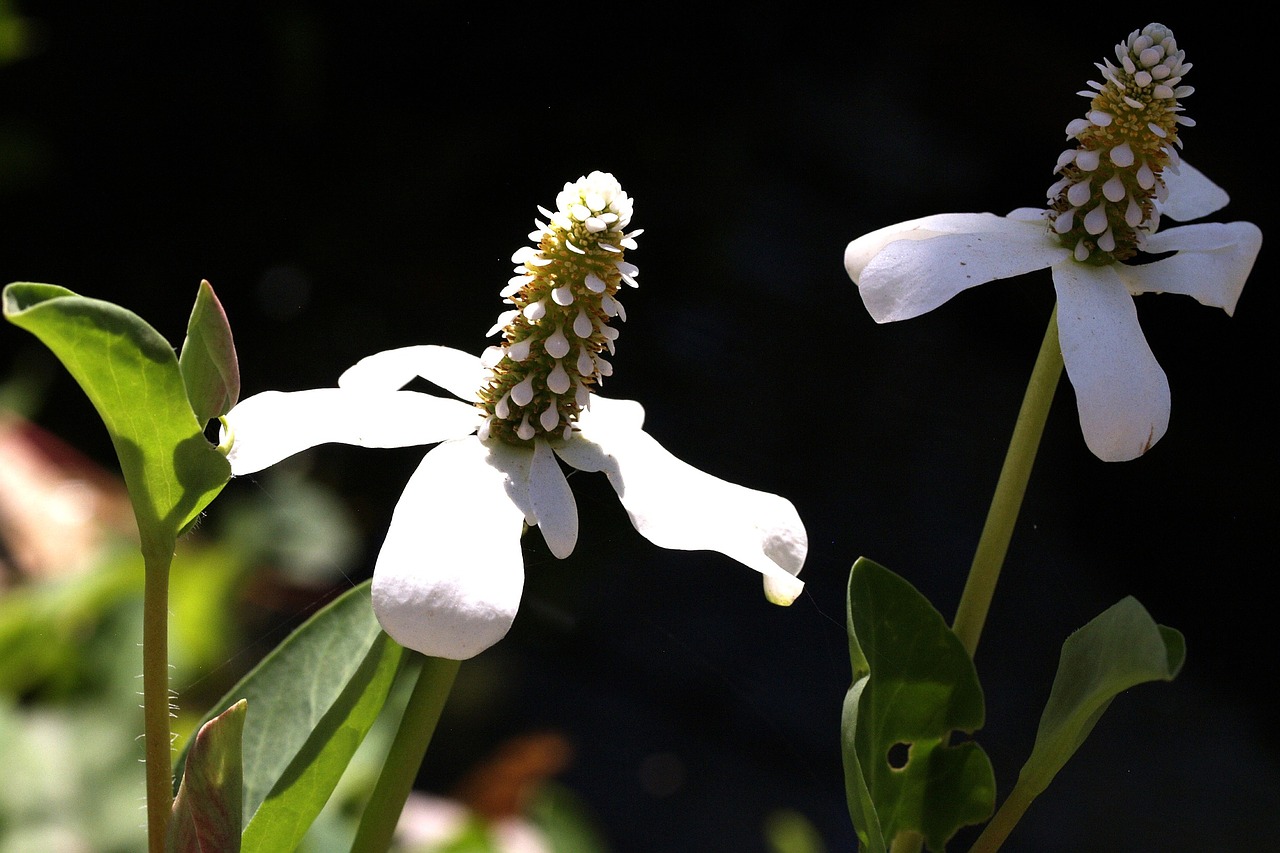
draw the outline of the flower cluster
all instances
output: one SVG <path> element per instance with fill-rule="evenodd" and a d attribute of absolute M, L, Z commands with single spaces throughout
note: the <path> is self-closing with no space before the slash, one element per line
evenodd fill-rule
<path fill-rule="evenodd" d="M 574 550 L 578 532 L 577 506 L 561 465 L 606 475 L 638 532 L 662 548 L 718 551 L 762 573 L 768 600 L 789 605 L 804 587 L 797 577 L 807 555 L 807 536 L 794 506 L 784 498 L 724 481 L 678 460 L 642 429 L 644 412 L 637 402 L 601 397 L 593 390 L 612 369 L 600 353 L 613 353 L 616 334 L 607 321 L 625 316 L 616 295 L 621 282 L 634 286 L 637 269 L 622 258 L 639 231 L 626 232 L 633 206 L 612 175 L 595 172 L 566 187 L 533 236 L 539 246 L 516 252 L 517 274 L 501 293 L 512 305 L 490 332 L 503 331 L 504 342 L 479 357 L 441 346 L 412 346 L 370 355 L 343 373 L 336 388 L 261 393 L 243 400 L 225 416 L 223 440 L 234 475 L 250 474 L 318 443 L 337 442 L 373 448 L 434 444 L 403 489 L 374 568 L 371 599 L 380 624 L 397 642 L 430 656 L 469 659 L 504 637 L 514 620 L 523 590 L 522 534 L 537 525 L 553 555 L 563 559 Z M 456 400 L 402 389 L 418 376 L 461 398 Z"/>
<path fill-rule="evenodd" d="M 1074 387 L 1083 435 L 1092 453 L 1106 461 L 1130 460 L 1148 451 L 1167 430 L 1170 408 L 1169 382 L 1144 339 L 1132 297 L 1145 293 L 1180 293 L 1232 313 L 1262 244 L 1261 230 L 1249 222 L 1195 224 L 1157 231 L 1161 216 L 1183 221 L 1208 215 L 1227 204 L 1227 194 L 1177 155 L 1177 125 L 1189 125 L 1175 100 L 1191 91 L 1180 83 L 1189 67 L 1167 28 L 1153 23 L 1116 47 L 1120 66 L 1099 64 L 1106 81 L 1083 93 L 1093 98 L 1089 115 L 1068 125 L 1067 134 L 1081 143 L 1058 158 L 1059 181 L 1051 187 L 1049 209 L 1020 208 L 1003 217 L 988 213 L 939 214 L 892 225 L 861 236 L 846 246 L 845 266 L 871 316 L 880 323 L 906 319 L 931 311 L 970 287 L 1046 268 L 1051 270 L 1057 298 L 1057 327 L 1065 369 Z M 1168 256 L 1143 264 L 1123 263 L 1137 252 Z"/>

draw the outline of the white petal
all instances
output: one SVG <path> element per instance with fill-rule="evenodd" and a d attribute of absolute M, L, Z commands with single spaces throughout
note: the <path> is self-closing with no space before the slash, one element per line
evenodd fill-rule
<path fill-rule="evenodd" d="M 481 413 L 474 405 L 416 392 L 382 392 L 327 388 L 290 392 L 267 391 L 244 399 L 225 415 L 233 441 L 227 457 L 236 476 L 263 469 L 305 449 L 326 443 L 340 443 L 376 448 L 423 445 L 468 435 L 479 426 Z"/>
<path fill-rule="evenodd" d="M 573 552 L 578 532 L 578 518 L 575 501 L 559 462 L 547 441 L 540 439 L 535 442 L 529 478 L 528 492 L 538 525 L 553 555 L 562 560 Z"/>
<path fill-rule="evenodd" d="M 573 467 L 586 471 L 604 471 L 638 532 L 658 546 L 677 550 L 716 550 L 764 574 L 765 595 L 776 604 L 791 604 L 804 587 L 797 577 L 807 554 L 807 534 L 793 505 L 784 498 L 727 482 L 694 468 L 666 451 L 655 439 L 624 421 L 613 422 L 596 410 L 594 419 L 567 441 L 555 446 L 556 452 Z"/>
<path fill-rule="evenodd" d="M 384 630 L 399 643 L 429 656 L 461 660 L 472 657 L 505 637 L 516 614 L 523 587 L 523 561 L 520 540 L 525 516 L 506 496 L 506 474 L 489 463 L 487 448 L 473 437 L 444 443 L 429 452 L 408 482 L 397 505 L 374 570 L 372 597 L 374 611 Z"/>
<path fill-rule="evenodd" d="M 1058 326 L 1065 369 L 1075 391 L 1083 435 L 1091 451 L 1103 461 L 1126 461 L 1142 455 L 1165 434 L 1170 411 L 1170 392 L 1167 378 L 1155 359 L 1140 328 L 1134 301 L 1113 266 L 1092 266 L 1068 262 L 1054 266 L 1053 275 L 1058 298 Z"/>
<path fill-rule="evenodd" d="M 1178 221 L 1189 221 L 1211 214 L 1229 203 L 1229 195 L 1198 170 L 1183 161 L 1177 173 L 1165 169 L 1163 176 L 1168 192 L 1168 198 L 1159 205 L 1162 214 Z"/>
<path fill-rule="evenodd" d="M 583 410 L 579 415 L 578 421 L 580 428 L 593 429 L 594 421 L 603 420 L 605 424 L 597 429 L 625 429 L 640 430 L 643 426 L 645 414 L 643 407 L 638 401 L 606 397 L 592 392 L 590 399 L 590 407 Z"/>
<path fill-rule="evenodd" d="M 478 357 L 455 349 L 436 345 L 419 345 L 384 351 L 363 359 L 343 373 L 338 382 L 340 387 L 373 390 L 395 390 L 403 387 L 416 377 L 421 377 L 451 392 L 462 400 L 475 401 L 479 390 L 485 382 L 486 372 Z"/>
<path fill-rule="evenodd" d="M 1254 224 L 1246 222 L 1206 223 L 1175 227 L 1150 236 L 1144 245 L 1145 250 L 1152 253 L 1176 251 L 1174 255 L 1149 264 L 1133 266 L 1117 266 L 1117 270 L 1132 293 L 1156 292 L 1187 294 L 1208 306 L 1222 308 L 1231 315 L 1261 247 L 1262 233 Z"/>
<path fill-rule="evenodd" d="M 507 497 L 520 509 L 524 516 L 525 524 L 531 527 L 537 524 L 537 517 L 529 492 L 530 472 L 534 453 L 526 447 L 510 445 L 500 441 L 495 441 L 488 444 L 488 461 L 490 465 L 503 472 Z"/>
<path fill-rule="evenodd" d="M 845 265 L 872 317 L 880 323 L 910 318 L 934 309 L 964 290 L 977 285 L 1047 267 L 1070 255 L 1070 251 L 1049 238 L 1044 220 L 1035 221 L 984 214 L 945 214 L 916 220 L 866 235 L 850 243 L 845 252 Z"/>

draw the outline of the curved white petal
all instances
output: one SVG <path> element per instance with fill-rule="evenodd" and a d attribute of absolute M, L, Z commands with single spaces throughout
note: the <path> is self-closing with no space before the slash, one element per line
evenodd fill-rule
<path fill-rule="evenodd" d="M 1070 255 L 1070 251 L 1050 238 L 1043 222 L 985 214 L 944 214 L 915 220 L 865 235 L 849 244 L 845 254 L 846 267 L 872 317 L 881 323 L 911 318 L 936 308 L 964 290 L 977 285 L 1051 266 Z"/>
<path fill-rule="evenodd" d="M 1140 328 L 1134 302 L 1113 266 L 1094 267 L 1071 261 L 1054 266 L 1053 274 L 1058 300 L 1058 327 L 1065 368 L 1075 391 L 1082 430 L 1089 449 L 1103 461 L 1126 461 L 1142 455 L 1165 434 L 1170 411 L 1170 392 L 1167 378 L 1155 359 Z"/>
<path fill-rule="evenodd" d="M 682 550 L 715 550 L 763 573 L 767 598 L 777 604 L 790 604 L 804 588 L 797 576 L 807 555 L 807 535 L 793 504 L 782 497 L 727 482 L 694 468 L 669 453 L 647 433 L 624 426 L 615 428 L 598 418 L 593 427 L 554 447 L 557 453 L 572 466 L 584 471 L 604 471 L 638 532 L 660 547 Z"/>
<path fill-rule="evenodd" d="M 546 440 L 538 439 L 535 443 L 529 475 L 528 493 L 538 525 L 553 555 L 562 560 L 573 552 L 578 532 L 578 515 L 574 497 L 554 452 Z"/>
<path fill-rule="evenodd" d="M 401 389 L 416 377 L 421 377 L 449 391 L 462 400 L 473 402 L 478 399 L 478 392 L 487 378 L 487 373 L 478 357 L 453 348 L 435 345 L 419 345 L 384 351 L 364 358 L 342 374 L 338 382 L 340 387 L 358 389 L 388 391 Z"/>
<path fill-rule="evenodd" d="M 517 612 L 524 580 L 521 540 L 524 514 L 506 495 L 506 474 L 489 463 L 488 449 L 474 437 L 444 442 L 429 452 L 405 486 L 376 563 L 371 590 L 374 611 L 384 630 L 400 644 L 430 656 L 462 660 L 472 657 L 505 637 Z"/>
<path fill-rule="evenodd" d="M 893 224 L 862 235 L 847 245 L 844 256 L 846 270 L 852 280 L 858 282 L 864 268 L 883 248 L 893 242 L 905 239 L 919 240 L 928 239 L 945 234 L 970 233 L 989 226 L 992 220 L 1001 218 L 988 213 L 973 214 L 937 214 Z"/>
<path fill-rule="evenodd" d="M 642 429 L 645 413 L 640 402 L 626 399 L 604 397 L 593 392 L 590 398 L 589 406 L 580 413 L 577 421 L 580 429 L 590 429 L 593 422 L 602 419 L 606 420 L 607 428 Z"/>
<path fill-rule="evenodd" d="M 1133 266 L 1117 265 L 1117 270 L 1132 293 L 1177 293 L 1191 296 L 1203 304 L 1224 309 L 1228 314 L 1232 314 L 1261 247 L 1262 233 L 1258 227 L 1248 222 L 1196 224 L 1172 228 L 1148 237 L 1143 248 L 1152 253 L 1175 251 L 1175 255 L 1148 264 Z"/>
<path fill-rule="evenodd" d="M 1176 173 L 1169 169 L 1162 171 L 1162 177 L 1168 191 L 1166 200 L 1158 204 L 1161 214 L 1178 221 L 1190 221 L 1213 213 L 1230 203 L 1228 194 L 1201 172 L 1182 160 Z"/>
<path fill-rule="evenodd" d="M 266 391 L 244 399 L 224 416 L 233 440 L 227 457 L 236 476 L 263 469 L 307 448 L 326 443 L 341 443 L 376 448 L 424 445 L 473 433 L 480 423 L 480 412 L 474 405 L 415 392 L 377 392 L 329 388 L 292 392 Z M 227 427 L 223 427 L 223 441 L 227 436 Z"/>

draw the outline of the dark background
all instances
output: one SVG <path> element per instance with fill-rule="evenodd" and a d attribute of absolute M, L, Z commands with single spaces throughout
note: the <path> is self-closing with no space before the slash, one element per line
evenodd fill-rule
<path fill-rule="evenodd" d="M 556 562 L 535 533 L 528 537 L 526 601 L 510 637 L 464 668 L 434 773 L 494 738 L 540 726 L 565 731 L 577 751 L 562 780 L 583 798 L 618 853 L 764 850 L 762 822 L 777 807 L 801 811 L 834 850 L 853 850 L 838 749 L 839 710 L 849 680 L 843 593 L 850 564 L 864 554 L 903 574 L 951 618 L 1053 299 L 1047 272 L 981 287 L 916 321 L 876 327 L 840 263 L 845 243 L 863 232 L 928 213 L 1008 210 L 1042 203 L 1068 122 L 1087 109 L 1078 92 L 1117 42 L 1149 19 L 1084 14 L 993 18 L 959 4 L 949 11 L 816 15 L 795 6 L 739 6 L 695 16 L 656 16 L 617 6 L 543 6 L 538 14 L 276 1 L 253 4 L 185 4 L 181 13 L 128 2 L 85 11 L 17 2 L 38 40 L 32 54 L 0 69 L 0 281 L 46 281 L 128 306 L 178 343 L 200 279 L 213 282 L 236 332 L 245 392 L 326 386 L 359 357 L 393 346 L 438 342 L 478 353 L 538 205 L 551 206 L 562 184 L 595 169 L 613 172 L 636 201 L 639 277 L 605 394 L 642 400 L 649 432 L 680 457 L 723 478 L 792 498 L 811 535 L 806 594 L 787 610 L 766 604 L 756 575 L 718 554 L 661 551 L 636 535 L 606 484 L 592 474 L 572 478 L 584 523 L 575 555 Z M 1006 794 L 1030 746 L 1062 638 L 1126 594 L 1187 635 L 1188 659 L 1180 678 L 1125 693 L 1015 832 L 1006 851 L 1257 849 L 1280 830 L 1270 578 L 1277 505 L 1273 410 L 1276 297 L 1267 245 L 1232 318 L 1182 297 L 1144 296 L 1138 313 L 1174 394 L 1169 434 L 1141 460 L 1102 464 L 1083 445 L 1069 383 L 1061 384 L 977 660 L 989 707 L 982 742 Z M 1248 219 L 1269 235 L 1273 172 L 1265 119 L 1270 54 L 1239 19 L 1166 18 L 1193 65 L 1184 154 L 1233 196 L 1216 220 Z M 366 553 L 347 575 L 366 577 L 396 496 L 422 452 L 320 448 L 308 457 L 312 477 L 339 490 L 363 529 Z M 87 401 L 32 337 L 0 331 L 0 370 L 47 377 L 39 422 L 112 466 L 110 446 Z M 256 488 L 236 480 L 227 496 Z"/>

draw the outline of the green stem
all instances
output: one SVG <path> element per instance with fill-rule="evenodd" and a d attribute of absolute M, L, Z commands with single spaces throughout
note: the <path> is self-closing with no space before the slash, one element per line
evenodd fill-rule
<path fill-rule="evenodd" d="M 144 745 L 148 836 L 148 850 L 152 853 L 164 853 L 173 797 L 172 792 L 170 703 L 167 643 L 169 574 L 174 550 L 171 542 L 144 544 L 143 686 Z"/>
<path fill-rule="evenodd" d="M 971 847 L 968 853 L 995 853 L 1006 839 L 1034 799 L 1036 795 L 1018 784 L 1013 789 Z"/>
<path fill-rule="evenodd" d="M 393 839 L 394 831 L 442 712 L 460 665 L 459 661 L 429 657 L 410 651 L 406 672 L 416 680 L 382 770 L 362 817 L 351 849 L 353 853 L 386 853 Z"/>
<path fill-rule="evenodd" d="M 1057 327 L 1057 308 L 1055 304 L 1024 398 L 986 520 L 952 627 L 972 658 L 975 653 L 1024 495 L 1051 403 L 1063 369 L 1063 362 Z"/>

